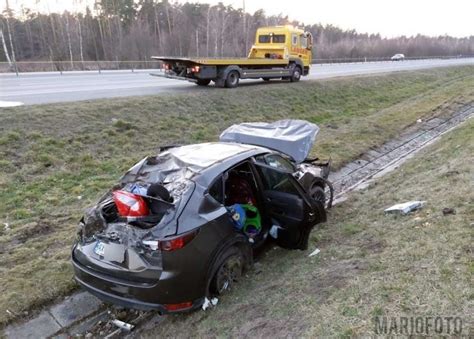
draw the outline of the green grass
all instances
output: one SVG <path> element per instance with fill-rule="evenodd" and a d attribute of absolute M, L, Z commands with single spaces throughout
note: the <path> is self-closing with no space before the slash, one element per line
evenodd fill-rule
<path fill-rule="evenodd" d="M 330 211 L 329 222 L 312 232 L 308 251 L 303 252 L 271 247 L 230 293 L 221 299 L 215 309 L 166 317 L 156 328 L 145 332 L 147 337 L 185 337 L 189 332 L 198 337 L 222 336 L 277 337 L 360 337 L 375 336 L 373 319 L 377 316 L 396 317 L 461 316 L 464 325 L 462 334 L 467 335 L 474 316 L 472 245 L 472 233 L 474 209 L 474 122 L 471 118 L 459 128 L 451 132 L 384 178 L 380 178 L 365 189 L 351 194 L 347 200 Z M 426 206 L 421 210 L 405 216 L 384 215 L 383 210 L 395 203 L 413 199 L 427 200 Z M 445 206 L 455 208 L 456 215 L 443 216 L 442 210 Z M 322 251 L 315 257 L 307 257 L 316 248 Z"/>
<path fill-rule="evenodd" d="M 377 76 L 301 82 L 297 84 L 284 83 L 242 87 L 234 90 L 208 89 L 187 94 L 179 94 L 91 101 L 87 102 L 30 106 L 4 109 L 0 113 L 0 326 L 29 310 L 70 292 L 75 286 L 69 261 L 69 249 L 75 235 L 75 226 L 84 208 L 91 204 L 118 179 L 124 171 L 145 155 L 156 152 L 159 145 L 216 140 L 220 131 L 234 123 L 245 121 L 271 121 L 284 118 L 300 118 L 318 123 L 322 129 L 313 152 L 321 157 L 332 156 L 336 168 L 355 158 L 364 151 L 393 137 L 417 119 L 443 115 L 474 99 L 474 67 L 465 66 Z M 365 225 L 348 220 L 344 233 L 349 237 L 355 234 Z"/>

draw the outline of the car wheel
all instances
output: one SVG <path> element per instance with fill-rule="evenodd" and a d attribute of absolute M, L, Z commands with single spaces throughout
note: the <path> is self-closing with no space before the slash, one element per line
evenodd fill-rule
<path fill-rule="evenodd" d="M 217 267 L 218 267 L 210 285 L 210 292 L 219 295 L 223 294 L 233 286 L 233 284 L 239 280 L 242 274 L 243 268 L 243 257 L 241 252 L 238 248 L 234 247 L 230 247 L 219 256 L 217 263 Z"/>
<path fill-rule="evenodd" d="M 198 79 L 196 83 L 199 86 L 205 86 L 210 85 L 208 84 L 212 81 L 209 79 Z"/>
<path fill-rule="evenodd" d="M 229 72 L 229 74 L 228 74 L 225 82 L 225 86 L 228 88 L 234 88 L 238 86 L 239 82 L 239 72 L 234 70 L 234 71 Z"/>
<path fill-rule="evenodd" d="M 290 81 L 293 82 L 298 82 L 300 80 L 301 76 L 301 67 L 299 66 L 295 66 L 293 69 L 292 76 L 291 74 Z"/>
<path fill-rule="evenodd" d="M 270 81 L 270 78 L 268 78 L 265 77 L 261 79 L 264 80 L 266 82 Z"/>
<path fill-rule="evenodd" d="M 316 185 L 313 185 L 310 191 L 310 195 L 313 200 L 321 202 L 323 205 L 324 206 L 326 207 L 326 199 L 325 192 L 323 188 L 315 184 Z"/>

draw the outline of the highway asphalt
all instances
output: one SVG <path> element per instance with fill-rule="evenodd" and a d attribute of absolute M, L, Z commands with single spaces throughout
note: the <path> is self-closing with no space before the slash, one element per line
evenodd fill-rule
<path fill-rule="evenodd" d="M 100 75 L 97 71 L 77 72 L 68 72 L 61 75 L 57 72 L 22 73 L 18 77 L 14 74 L 0 74 L 0 107 L 5 107 L 23 104 L 27 105 L 60 102 L 67 102 L 105 98 L 147 95 L 155 95 L 167 92 L 186 92 L 204 89 L 186 81 L 174 80 L 150 76 L 149 73 L 158 71 L 154 70 L 127 71 L 102 71 Z M 469 64 L 474 66 L 474 58 L 467 58 L 463 59 L 437 59 L 390 62 L 392 61 L 357 63 L 335 64 L 323 64 L 313 65 L 309 76 L 303 78 L 302 82 L 308 79 L 321 79 L 335 77 L 381 73 L 398 71 L 413 70 Z M 264 82 L 261 80 L 241 80 L 241 86 L 251 85 Z M 226 90 L 224 89 L 215 89 L 212 85 L 206 90 Z"/>

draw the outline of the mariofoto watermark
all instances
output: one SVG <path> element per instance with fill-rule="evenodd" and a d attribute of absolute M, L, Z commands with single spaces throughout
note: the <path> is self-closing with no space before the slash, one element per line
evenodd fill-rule
<path fill-rule="evenodd" d="M 374 330 L 375 334 L 386 335 L 463 335 L 463 320 L 461 317 L 447 316 L 426 316 L 406 317 L 402 316 L 398 317 L 378 316 L 374 318 Z"/>

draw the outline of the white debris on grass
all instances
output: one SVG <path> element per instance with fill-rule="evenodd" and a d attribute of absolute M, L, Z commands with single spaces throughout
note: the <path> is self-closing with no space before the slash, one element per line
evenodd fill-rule
<path fill-rule="evenodd" d="M 426 202 L 427 201 L 409 201 L 404 203 L 396 204 L 384 210 L 385 213 L 396 213 L 405 215 L 415 210 L 421 209 Z"/>
<path fill-rule="evenodd" d="M 309 258 L 310 257 L 314 256 L 320 253 L 320 249 L 316 248 L 314 251 L 309 254 Z"/>
<path fill-rule="evenodd" d="M 202 306 L 202 310 L 204 310 L 204 311 L 211 306 L 216 306 L 218 302 L 218 298 L 215 297 L 211 299 L 210 300 L 206 297 Z"/>

